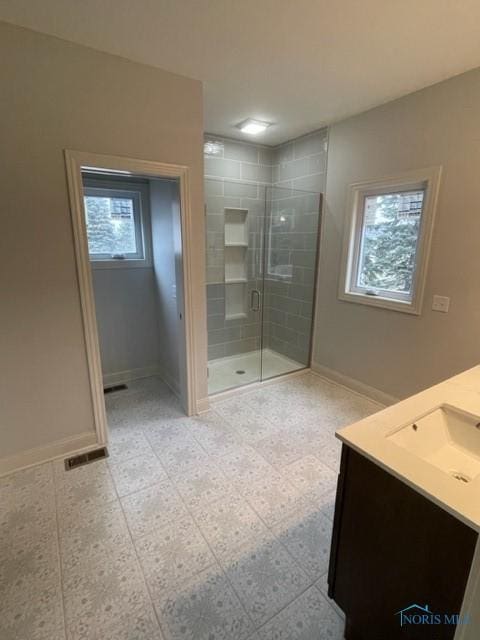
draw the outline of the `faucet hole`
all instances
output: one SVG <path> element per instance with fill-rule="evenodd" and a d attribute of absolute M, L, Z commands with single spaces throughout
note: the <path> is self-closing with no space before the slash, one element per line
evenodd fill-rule
<path fill-rule="evenodd" d="M 450 475 L 455 479 L 461 482 L 465 483 L 469 483 L 471 480 L 471 478 L 465 474 L 459 471 L 455 470 L 450 470 Z"/>

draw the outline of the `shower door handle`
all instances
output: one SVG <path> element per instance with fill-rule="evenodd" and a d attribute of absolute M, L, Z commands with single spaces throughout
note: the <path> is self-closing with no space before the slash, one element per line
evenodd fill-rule
<path fill-rule="evenodd" d="M 251 304 L 250 309 L 254 312 L 258 312 L 260 309 L 260 292 L 256 289 L 252 289 L 251 292 L 251 301 L 250 299 Z"/>

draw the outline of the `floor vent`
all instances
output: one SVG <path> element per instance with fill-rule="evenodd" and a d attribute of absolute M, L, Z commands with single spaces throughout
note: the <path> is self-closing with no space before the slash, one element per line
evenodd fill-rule
<path fill-rule="evenodd" d="M 65 459 L 65 468 L 67 471 L 80 466 L 93 462 L 97 460 L 106 458 L 109 456 L 108 451 L 106 447 L 102 447 L 92 451 Z"/>
<path fill-rule="evenodd" d="M 118 391 L 125 390 L 128 388 L 126 384 L 120 384 L 112 386 L 105 388 L 104 389 L 104 394 L 112 393 Z"/>

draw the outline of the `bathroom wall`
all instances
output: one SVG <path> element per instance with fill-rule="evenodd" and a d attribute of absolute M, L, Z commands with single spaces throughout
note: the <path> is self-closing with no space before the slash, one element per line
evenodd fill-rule
<path fill-rule="evenodd" d="M 317 192 L 323 192 L 325 188 L 328 140 L 328 129 L 324 128 L 280 145 L 274 149 L 272 179 L 274 184 L 281 187 Z"/>
<path fill-rule="evenodd" d="M 206 251 L 207 261 L 207 315 L 209 359 L 214 359 L 255 350 L 260 347 L 260 314 L 249 309 L 249 300 L 244 300 L 248 317 L 225 320 L 224 216 L 225 207 L 244 208 L 248 210 L 247 219 L 248 223 L 249 245 L 247 252 L 247 289 L 256 288 L 261 258 L 263 218 L 265 205 L 265 192 L 264 183 L 271 184 L 272 174 L 272 150 L 267 147 L 224 139 L 220 137 L 207 135 L 205 139 L 205 188 L 207 243 Z M 231 181 L 232 179 L 249 180 L 248 184 Z"/>
<path fill-rule="evenodd" d="M 92 272 L 104 384 L 123 382 L 157 372 L 159 359 L 159 346 L 155 281 L 152 267 L 146 268 L 92 269 Z"/>
<path fill-rule="evenodd" d="M 156 315 L 159 344 L 158 360 L 159 374 L 178 396 L 184 389 L 182 372 L 185 368 L 185 355 L 181 330 L 182 328 L 180 316 L 183 310 L 181 231 L 178 185 L 176 181 L 158 180 L 150 180 L 153 263 L 155 294 L 157 304 Z"/>
<path fill-rule="evenodd" d="M 480 100 L 480 69 L 476 69 L 333 125 L 330 130 L 326 195 L 326 214 L 322 242 L 314 361 L 329 372 L 351 379 L 395 397 L 405 397 L 480 362 L 480 294 L 478 250 L 480 234 L 480 218 L 478 214 L 480 157 L 480 120 L 477 113 Z M 419 168 L 442 165 L 443 169 L 423 306 L 419 316 L 338 300 L 339 267 L 347 207 L 347 188 L 353 182 L 377 178 Z M 450 309 L 447 314 L 432 311 L 433 294 L 451 297 Z"/>
<path fill-rule="evenodd" d="M 0 70 L 2 138 L 0 148 L 2 172 L 2 244 L 0 276 L 1 306 L 0 350 L 2 363 L 0 381 L 0 473 L 95 444 L 96 440 L 81 311 L 64 160 L 65 148 L 175 163 L 190 168 L 193 237 L 204 238 L 202 141 L 203 137 L 202 87 L 200 82 L 0 22 Z M 194 298 L 198 396 L 206 399 L 205 288 L 204 244 L 194 245 L 192 290 Z"/>
<path fill-rule="evenodd" d="M 272 192 L 267 223 L 270 246 L 267 258 L 267 270 L 264 287 L 264 345 L 306 366 L 310 359 L 310 344 L 312 325 L 314 290 L 317 250 L 320 200 L 317 192 L 324 192 L 326 175 L 327 129 L 322 129 L 279 146 L 274 150 L 272 179 L 276 187 Z M 271 264 L 286 265 L 287 275 L 275 275 L 275 269 L 271 269 Z M 315 193 L 299 193 L 296 189 Z"/>

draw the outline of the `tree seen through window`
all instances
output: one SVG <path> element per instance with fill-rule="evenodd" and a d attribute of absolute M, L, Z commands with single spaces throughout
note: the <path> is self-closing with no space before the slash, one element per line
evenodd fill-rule
<path fill-rule="evenodd" d="M 423 189 L 408 192 L 366 196 L 364 202 L 364 212 L 357 278 L 357 286 L 373 290 L 377 289 L 401 293 L 408 293 L 412 291 L 418 240 L 420 229 L 424 195 Z"/>

